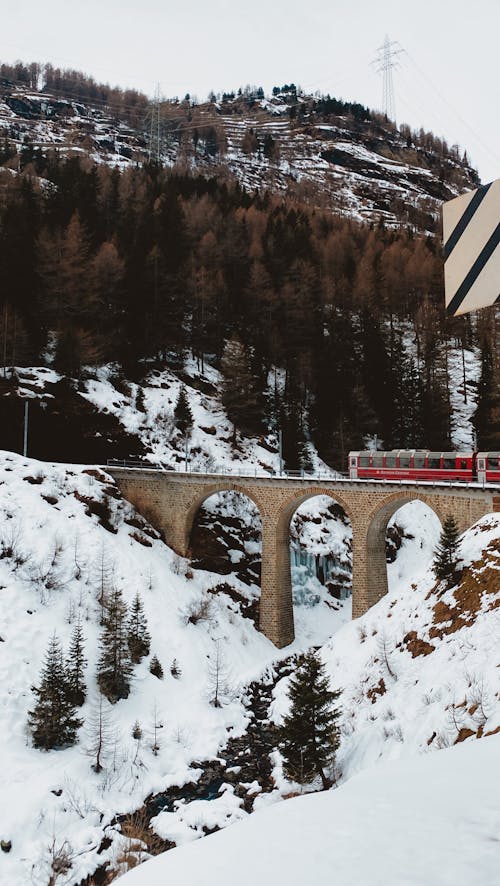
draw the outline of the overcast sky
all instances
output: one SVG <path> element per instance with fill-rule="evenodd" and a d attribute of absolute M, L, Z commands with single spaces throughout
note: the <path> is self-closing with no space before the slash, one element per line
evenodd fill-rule
<path fill-rule="evenodd" d="M 249 84 L 262 85 L 267 93 L 274 86 L 293 81 L 308 91 L 319 91 L 376 108 L 382 108 L 382 77 L 371 64 L 386 35 L 403 48 L 393 75 L 397 122 L 427 129 L 466 149 L 484 182 L 500 177 L 500 79 L 499 68 L 500 0 L 318 0 L 308 0 L 299 4 L 289 0 L 252 0 L 244 5 L 234 0 L 192 0 L 185 2 L 166 0 L 88 0 L 79 4 L 61 0 L 17 3 L 0 0 L 0 60 L 44 61 L 85 71 L 101 81 L 139 89 L 152 96 L 159 81 L 164 96 L 190 94 L 204 100 L 210 90 L 218 92 Z"/>

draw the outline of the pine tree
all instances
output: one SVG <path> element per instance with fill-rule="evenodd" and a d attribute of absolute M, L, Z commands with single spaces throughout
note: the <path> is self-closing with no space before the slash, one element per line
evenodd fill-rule
<path fill-rule="evenodd" d="M 453 516 L 449 515 L 445 520 L 436 551 L 433 567 L 436 577 L 441 580 L 446 580 L 452 583 L 457 571 L 457 566 L 459 542 L 459 532 L 457 524 Z"/>
<path fill-rule="evenodd" d="M 332 706 L 341 693 L 329 690 L 329 681 L 324 671 L 323 663 L 315 652 L 309 652 L 304 657 L 296 673 L 290 682 L 288 694 L 291 703 L 290 712 L 284 719 L 280 728 L 279 745 L 284 761 L 283 766 L 285 774 L 290 778 L 300 783 L 305 783 L 320 775 L 325 790 L 331 783 L 325 772 L 333 765 L 339 741 L 337 722 L 339 712 Z"/>
<path fill-rule="evenodd" d="M 152 674 L 159 679 L 163 679 L 163 669 L 161 664 L 159 660 L 155 654 L 151 660 L 149 669 Z"/>
<path fill-rule="evenodd" d="M 49 644 L 39 686 L 33 688 L 37 701 L 34 708 L 28 715 L 30 728 L 32 732 L 34 746 L 45 750 L 73 745 L 76 740 L 77 732 L 83 721 L 75 717 L 75 708 L 69 697 L 68 688 L 61 645 L 55 633 Z"/>
<path fill-rule="evenodd" d="M 67 658 L 66 667 L 68 698 L 75 705 L 80 706 L 84 703 L 86 694 L 86 687 L 83 677 L 83 673 L 87 663 L 84 653 L 84 646 L 85 640 L 80 620 L 77 621 L 71 639 L 69 653 Z"/>
<path fill-rule="evenodd" d="M 147 627 L 147 622 L 142 601 L 137 592 L 131 606 L 128 624 L 128 645 L 132 663 L 138 663 L 145 656 L 149 654 L 150 646 L 150 636 Z"/>
<path fill-rule="evenodd" d="M 172 676 L 176 679 L 180 678 L 182 674 L 182 671 L 176 658 L 174 658 L 171 664 L 170 668 L 170 672 Z"/>
<path fill-rule="evenodd" d="M 193 415 L 191 410 L 186 392 L 185 387 L 181 386 L 177 402 L 174 411 L 174 417 L 176 426 L 184 436 L 190 431 L 193 425 Z"/>
<path fill-rule="evenodd" d="M 127 634 L 127 608 L 119 590 L 114 590 L 107 599 L 103 623 L 104 628 L 101 640 L 101 646 L 102 650 L 98 665 L 97 681 L 102 692 L 111 703 L 115 702 L 119 699 L 128 697 L 130 689 L 130 678 L 132 669 Z"/>

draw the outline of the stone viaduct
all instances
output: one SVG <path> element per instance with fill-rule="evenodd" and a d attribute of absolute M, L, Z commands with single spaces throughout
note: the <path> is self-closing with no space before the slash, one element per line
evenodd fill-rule
<path fill-rule="evenodd" d="M 105 468 L 115 479 L 123 495 L 163 532 L 167 544 L 182 556 L 188 556 L 191 531 L 197 512 L 206 499 L 218 492 L 236 491 L 250 498 L 259 510 L 262 523 L 262 563 L 260 617 L 260 630 L 279 648 L 293 641 L 294 632 L 289 544 L 290 521 L 297 507 L 309 498 L 320 495 L 328 495 L 343 508 L 352 525 L 353 539 L 353 618 L 362 615 L 388 591 L 385 549 L 386 528 L 391 516 L 405 503 L 418 499 L 429 506 L 443 522 L 448 515 L 453 515 L 462 533 L 487 512 L 500 511 L 500 488 L 442 484 L 336 480 L 311 478 L 263 477 L 184 473 L 151 469 L 113 467 Z"/>

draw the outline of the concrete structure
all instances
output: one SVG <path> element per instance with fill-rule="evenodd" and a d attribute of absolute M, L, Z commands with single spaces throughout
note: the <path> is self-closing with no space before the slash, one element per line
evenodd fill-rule
<path fill-rule="evenodd" d="M 488 487 L 443 484 L 334 480 L 312 478 L 258 477 L 207 475 L 111 467 L 106 471 L 114 477 L 123 494 L 140 512 L 163 532 L 167 544 L 182 556 L 188 556 L 191 530 L 198 510 L 206 499 L 217 492 L 236 491 L 250 498 L 258 508 L 262 522 L 262 559 L 260 629 L 276 646 L 283 647 L 293 641 L 294 634 L 289 545 L 290 521 L 297 507 L 312 496 L 328 495 L 343 508 L 352 525 L 353 537 L 353 617 L 359 617 L 388 591 L 385 549 L 385 536 L 389 519 L 405 503 L 416 500 L 426 503 L 442 521 L 449 515 L 454 516 L 462 533 L 484 514 L 500 509 L 500 490 Z"/>

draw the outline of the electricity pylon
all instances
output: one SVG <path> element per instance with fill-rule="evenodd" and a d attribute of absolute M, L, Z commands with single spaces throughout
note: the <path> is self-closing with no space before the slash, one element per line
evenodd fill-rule
<path fill-rule="evenodd" d="M 392 70 L 400 64 L 397 60 L 397 56 L 403 52 L 402 47 L 395 41 L 390 41 L 388 36 L 386 35 L 384 42 L 377 50 L 377 56 L 372 63 L 375 67 L 377 71 L 383 74 L 382 107 L 387 118 L 395 121 L 396 114 Z"/>

